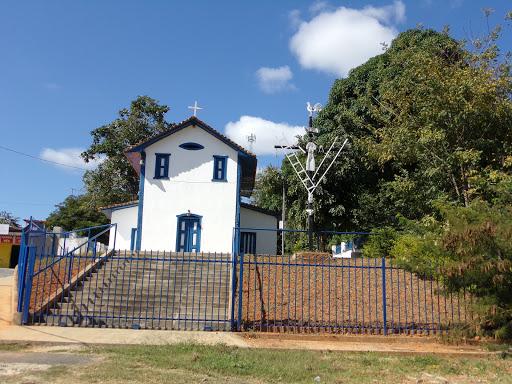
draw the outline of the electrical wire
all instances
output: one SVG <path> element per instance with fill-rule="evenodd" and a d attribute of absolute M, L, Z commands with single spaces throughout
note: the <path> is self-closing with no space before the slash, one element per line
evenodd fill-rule
<path fill-rule="evenodd" d="M 0 146 L 0 150 L 1 149 L 19 154 L 25 156 L 42 161 L 48 162 L 54 164 L 63 166 L 76 169 L 85 170 L 87 171 L 88 169 L 80 167 L 70 165 L 56 162 L 38 157 L 28 154 L 20 152 L 15 150 Z"/>

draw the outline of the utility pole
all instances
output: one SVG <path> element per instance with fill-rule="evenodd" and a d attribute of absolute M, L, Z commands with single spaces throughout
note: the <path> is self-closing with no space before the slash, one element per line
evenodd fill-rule
<path fill-rule="evenodd" d="M 306 171 L 308 176 L 307 180 L 308 184 L 308 206 L 307 210 L 308 216 L 308 248 L 311 253 L 313 250 L 313 226 L 314 222 L 313 195 L 313 179 L 315 170 L 316 170 L 314 154 L 317 147 L 313 141 L 313 133 L 318 133 L 318 129 L 313 128 L 313 112 L 319 112 L 322 108 L 320 104 L 316 104 L 312 107 L 308 101 L 307 105 L 307 109 L 309 112 L 309 121 L 308 128 L 306 128 L 308 135 L 308 142 L 306 146 L 307 155 L 306 166 Z"/>
<path fill-rule="evenodd" d="M 281 241 L 282 245 L 282 255 L 284 258 L 285 250 L 285 230 L 284 232 L 285 226 L 285 219 L 286 221 L 285 212 L 285 187 L 286 189 L 285 180 L 283 176 L 282 178 L 282 183 L 283 181 L 282 190 L 282 227 L 283 231 L 281 233 L 281 237 L 282 237 Z"/>

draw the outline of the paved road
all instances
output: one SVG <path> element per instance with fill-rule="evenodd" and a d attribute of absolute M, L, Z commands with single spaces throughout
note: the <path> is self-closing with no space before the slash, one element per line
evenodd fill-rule
<path fill-rule="evenodd" d="M 13 276 L 14 274 L 14 269 L 4 268 L 0 268 L 0 278 Z"/>

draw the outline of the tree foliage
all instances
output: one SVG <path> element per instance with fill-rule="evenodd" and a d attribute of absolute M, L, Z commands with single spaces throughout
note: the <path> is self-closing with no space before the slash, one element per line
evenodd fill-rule
<path fill-rule="evenodd" d="M 426 258 L 445 266 L 439 270 L 447 279 L 447 288 L 453 292 L 470 292 L 475 312 L 475 329 L 488 329 L 500 337 L 512 337 L 512 137 L 512 67 L 510 53 L 503 54 L 497 45 L 503 29 L 501 24 L 487 35 L 470 40 L 469 44 L 451 39 L 448 28 L 441 32 L 421 29 L 410 30 L 400 34 L 386 51 L 351 71 L 346 79 L 335 80 L 327 104 L 313 123 L 321 131 L 316 144 L 327 147 L 334 137 L 349 138 L 351 145 L 318 189 L 315 198 L 315 225 L 322 230 L 370 230 L 384 233 L 382 237 L 376 237 L 366 245 L 366 254 L 373 257 L 392 257 L 413 268 L 420 268 Z M 294 221 L 297 228 L 304 228 L 306 221 L 304 189 L 288 163 L 283 161 L 280 177 L 288 181 L 287 202 L 288 222 Z M 265 203 L 271 199 L 266 195 L 261 201 Z M 512 12 L 505 19 L 512 19 Z"/>
<path fill-rule="evenodd" d="M 102 206 L 130 201 L 137 199 L 139 186 L 139 177 L 123 153 L 127 147 L 167 129 L 171 126 L 165 119 L 164 115 L 170 108 L 164 105 L 159 105 L 157 101 L 147 96 L 138 96 L 137 100 L 132 101 L 129 109 L 122 109 L 119 113 L 119 118 L 113 122 L 98 128 L 92 131 L 93 142 L 89 148 L 80 155 L 86 162 L 100 158 L 105 158 L 95 170 L 85 172 L 83 179 L 87 191 L 89 195 L 88 204 L 95 208 Z"/>
<path fill-rule="evenodd" d="M 283 179 L 281 171 L 276 167 L 271 165 L 256 174 L 255 186 L 252 194 L 252 198 L 259 207 L 278 212 L 282 210 L 282 197 Z"/>
<path fill-rule="evenodd" d="M 356 230 L 367 231 L 377 227 L 399 227 L 399 217 L 411 220 L 421 220 L 424 216 L 436 214 L 435 204 L 438 199 L 465 207 L 477 196 L 487 201 L 509 199 L 512 183 L 510 175 L 512 136 L 509 128 L 512 124 L 511 86 L 512 82 L 509 56 L 500 54 L 497 44 L 501 30 L 500 26 L 485 37 L 473 40 L 471 47 L 451 38 L 447 29 L 439 33 L 433 30 L 413 29 L 400 34 L 386 51 L 351 71 L 347 78 L 336 80 L 332 87 L 327 105 L 314 121 L 314 126 L 321 130 L 316 143 L 327 149 L 334 137 L 349 138 L 350 145 L 315 192 L 315 228 L 323 230 Z M 284 160 L 281 171 L 283 179 L 288 180 L 287 201 L 287 215 L 296 228 L 305 228 L 307 221 L 305 206 L 307 198 L 306 192 L 288 162 Z M 318 151 L 317 163 L 324 154 Z M 300 160 L 305 161 L 305 155 L 299 154 Z"/>
<path fill-rule="evenodd" d="M 109 223 L 109 219 L 98 210 L 88 208 L 87 199 L 87 195 L 70 195 L 61 203 L 56 206 L 57 207 L 48 217 L 45 222 L 45 224 L 49 229 L 58 226 L 68 230 L 75 230 L 107 224 Z"/>
<path fill-rule="evenodd" d="M 370 135 L 356 139 L 359 145 L 364 148 L 369 158 L 379 165 L 390 163 L 397 164 L 402 168 L 404 177 L 394 180 L 398 188 L 414 188 L 416 184 L 420 190 L 436 189 L 434 196 L 443 197 L 466 207 L 474 198 L 486 192 L 486 186 L 477 180 L 488 179 L 488 174 L 494 171 L 503 172 L 510 160 L 512 140 L 509 129 L 512 123 L 511 85 L 510 64 L 508 60 L 498 63 L 494 62 L 498 54 L 496 45 L 488 45 L 486 49 L 475 52 L 465 51 L 460 43 L 447 39 L 441 47 L 436 39 L 426 39 L 421 51 L 412 50 L 410 45 L 399 44 L 400 53 L 392 56 L 391 61 L 403 65 L 399 83 L 391 82 L 384 83 L 380 86 L 379 99 L 369 109 L 377 124 L 370 126 Z M 423 35 L 424 31 L 413 31 L 410 42 Z"/>
<path fill-rule="evenodd" d="M 17 221 L 21 219 L 12 215 L 10 212 L 5 211 L 0 211 L 0 224 L 7 224 L 15 227 L 20 228 L 20 226 Z"/>

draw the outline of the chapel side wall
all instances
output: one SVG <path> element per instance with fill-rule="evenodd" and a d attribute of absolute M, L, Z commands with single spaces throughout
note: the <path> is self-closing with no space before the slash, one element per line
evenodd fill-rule
<path fill-rule="evenodd" d="M 237 169 L 238 153 L 211 134 L 198 127 L 189 127 L 146 147 L 146 176 L 144 186 L 144 200 L 141 250 L 168 251 L 175 251 L 178 215 L 187 214 L 190 209 L 190 214 L 202 216 L 200 247 L 200 252 L 231 252 L 232 244 L 232 234 L 235 221 L 236 209 Z M 169 172 L 169 179 L 154 179 L 156 153 L 170 153 Z M 227 156 L 226 182 L 213 182 L 214 156 Z M 182 143 L 193 142 L 205 146 L 200 150 L 187 150 L 179 147 Z"/>
<path fill-rule="evenodd" d="M 251 228 L 260 228 L 277 229 L 278 223 L 276 217 L 242 207 L 241 210 L 240 227 Z M 277 231 L 261 231 L 251 230 L 241 230 L 241 232 L 256 232 L 256 252 L 259 254 L 266 254 L 277 255 Z"/>
<path fill-rule="evenodd" d="M 133 206 L 131 207 L 116 209 L 112 211 L 111 219 L 111 223 L 117 223 L 117 235 L 115 227 L 111 228 L 109 236 L 109 249 L 114 248 L 114 237 L 115 239 L 115 249 L 122 250 L 130 250 L 132 228 L 136 228 L 137 226 L 138 206 Z"/>

